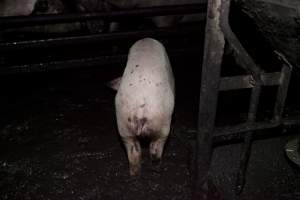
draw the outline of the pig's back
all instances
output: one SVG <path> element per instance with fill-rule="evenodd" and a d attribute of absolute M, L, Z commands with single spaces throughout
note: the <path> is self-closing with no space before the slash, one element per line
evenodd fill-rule
<path fill-rule="evenodd" d="M 133 113 L 139 117 L 145 117 L 169 114 L 173 111 L 174 101 L 174 83 L 172 71 L 168 57 L 162 44 L 155 40 L 150 38 L 145 38 L 135 43 L 131 48 L 129 53 L 128 60 L 117 95 L 117 99 L 121 100 L 123 104 L 122 109 L 124 112 Z"/>

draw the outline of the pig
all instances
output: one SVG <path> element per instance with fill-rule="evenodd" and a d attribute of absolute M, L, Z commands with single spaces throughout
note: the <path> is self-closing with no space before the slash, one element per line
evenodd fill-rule
<path fill-rule="evenodd" d="M 174 109 L 175 99 L 175 84 L 172 70 L 167 53 L 163 45 L 157 40 L 150 38 L 145 38 L 135 42 L 130 49 L 126 66 L 122 77 L 112 82 L 112 86 L 117 90 L 115 101 L 116 114 L 118 130 L 125 147 L 127 153 L 129 164 L 129 173 L 133 176 L 140 174 L 141 166 L 141 148 L 139 139 L 147 136 L 150 140 L 150 155 L 151 159 L 154 163 L 159 164 L 161 159 L 165 143 L 168 137 L 170 130 L 172 114 Z"/>
<path fill-rule="evenodd" d="M 60 14 L 65 12 L 66 8 L 61 0 L 0 0 L 0 17 L 19 16 L 31 16 L 47 14 Z M 28 27 L 12 28 L 5 28 L 0 31 L 0 41 L 11 37 L 16 35 L 23 38 L 25 34 L 26 35 L 30 35 L 32 33 L 62 34 L 73 31 L 81 30 L 81 24 L 76 22 L 76 23 L 57 24 L 41 25 Z"/>
<path fill-rule="evenodd" d="M 15 16 L 30 15 L 33 11 L 37 0 L 0 0 L 0 16 Z"/>
<path fill-rule="evenodd" d="M 0 16 L 2 17 L 15 16 L 24 16 L 40 14 L 54 14 L 61 13 L 64 11 L 64 7 L 62 2 L 60 1 L 62 0 L 0 0 Z"/>

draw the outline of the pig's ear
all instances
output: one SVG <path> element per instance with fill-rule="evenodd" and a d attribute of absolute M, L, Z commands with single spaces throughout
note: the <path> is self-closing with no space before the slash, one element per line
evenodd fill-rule
<path fill-rule="evenodd" d="M 107 83 L 107 86 L 117 91 L 119 88 L 122 78 L 123 77 L 119 77 Z"/>

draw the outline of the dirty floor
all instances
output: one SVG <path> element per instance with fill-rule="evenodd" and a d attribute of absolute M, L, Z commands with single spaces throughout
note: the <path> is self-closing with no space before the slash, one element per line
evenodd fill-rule
<path fill-rule="evenodd" d="M 176 108 L 173 123 L 174 130 L 171 135 L 165 149 L 162 165 L 159 170 L 152 168 L 149 158 L 147 144 L 143 148 L 142 176 L 133 178 L 128 175 L 128 165 L 126 155 L 118 135 L 115 119 L 114 108 L 114 100 L 115 92 L 108 88 L 104 83 L 118 75 L 112 70 L 113 66 L 107 66 L 102 68 L 59 71 L 45 73 L 25 74 L 1 76 L 0 123 L 0 199 L 6 200 L 33 199 L 77 199 L 83 200 L 106 199 L 159 199 L 186 200 L 191 198 L 192 178 L 191 173 L 192 147 L 194 142 L 198 107 L 198 98 L 200 69 L 195 57 L 173 63 L 177 87 Z M 297 135 L 280 137 L 255 141 L 247 173 L 247 181 L 240 199 L 274 199 L 283 200 L 300 198 L 300 170 L 286 159 L 284 152 L 284 146 L 287 140 Z M 235 199 L 234 187 L 240 155 L 241 144 L 228 145 L 215 148 L 212 165 L 213 178 L 217 187 L 225 199 Z M 228 101 L 227 107 L 235 107 L 235 101 Z M 227 118 L 231 118 L 232 113 L 222 114 Z M 291 97 L 292 101 L 297 108 L 295 97 Z M 269 131 L 278 132 L 283 130 L 276 129 Z"/>

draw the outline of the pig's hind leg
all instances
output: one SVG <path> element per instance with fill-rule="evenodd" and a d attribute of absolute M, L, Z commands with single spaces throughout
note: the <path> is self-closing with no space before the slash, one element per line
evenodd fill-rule
<path fill-rule="evenodd" d="M 140 174 L 141 166 L 141 156 L 142 152 L 141 151 L 141 147 L 139 142 L 136 137 L 132 136 L 134 137 L 122 137 L 123 142 L 125 146 L 128 158 L 129 164 L 129 172 L 131 176 L 135 176 Z"/>
<path fill-rule="evenodd" d="M 170 128 L 170 126 L 168 125 L 164 127 L 152 137 L 152 139 L 150 143 L 150 156 L 152 163 L 154 167 L 159 167 L 160 165 L 163 152 L 165 144 L 169 134 Z"/>

